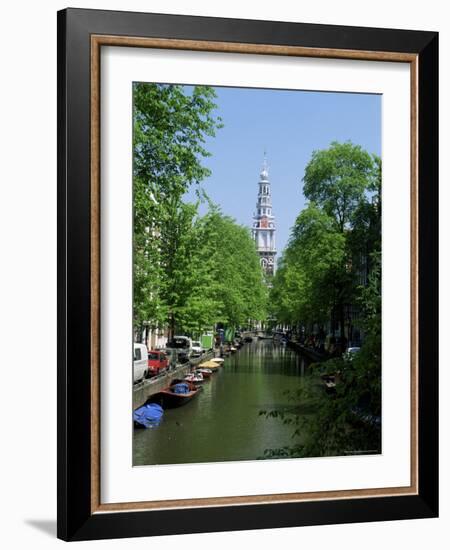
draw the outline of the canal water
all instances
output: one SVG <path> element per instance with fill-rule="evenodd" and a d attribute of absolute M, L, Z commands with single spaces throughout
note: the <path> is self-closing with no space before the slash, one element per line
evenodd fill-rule
<path fill-rule="evenodd" d="M 304 358 L 296 352 L 271 340 L 254 340 L 226 359 L 223 367 L 202 385 L 202 391 L 189 403 L 181 407 L 165 411 L 163 421 L 157 429 L 134 429 L 133 465 L 217 462 L 232 460 L 252 460 L 263 458 L 265 450 L 292 444 L 293 427 L 284 425 L 280 419 L 260 415 L 260 410 L 285 409 L 292 407 L 292 403 L 286 394 L 286 390 L 298 390 L 309 378 L 303 376 L 307 365 Z"/>

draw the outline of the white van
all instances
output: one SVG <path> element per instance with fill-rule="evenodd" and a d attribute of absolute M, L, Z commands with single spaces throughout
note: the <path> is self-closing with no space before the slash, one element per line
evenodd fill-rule
<path fill-rule="evenodd" d="M 181 363 L 187 362 L 191 356 L 192 352 L 192 342 L 190 338 L 186 336 L 178 335 L 180 336 L 174 336 L 173 339 L 167 342 L 166 349 L 171 350 L 176 350 L 177 359 Z"/>
<path fill-rule="evenodd" d="M 148 351 L 145 345 L 143 344 L 134 343 L 134 350 L 133 373 L 133 383 L 138 382 L 142 380 L 146 375 L 148 371 Z"/>

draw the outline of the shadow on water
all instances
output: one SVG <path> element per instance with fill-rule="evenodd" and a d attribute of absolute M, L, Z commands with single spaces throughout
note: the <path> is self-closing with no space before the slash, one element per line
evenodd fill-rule
<path fill-rule="evenodd" d="M 246 345 L 239 351 L 225 360 L 224 367 L 208 381 L 203 384 L 203 389 L 196 398 L 183 407 L 166 410 L 162 424 L 154 430 L 134 430 L 133 465 L 168 464 L 238 460 L 254 460 L 263 455 L 265 449 L 288 445 L 292 440 L 292 427 L 284 425 L 276 418 L 270 418 L 260 414 L 261 410 L 278 410 L 287 413 L 293 412 L 308 415 L 313 413 L 311 404 L 299 402 L 294 408 L 289 396 L 289 392 L 297 392 L 310 381 L 304 375 L 307 370 L 307 363 L 294 351 L 265 340 Z"/>

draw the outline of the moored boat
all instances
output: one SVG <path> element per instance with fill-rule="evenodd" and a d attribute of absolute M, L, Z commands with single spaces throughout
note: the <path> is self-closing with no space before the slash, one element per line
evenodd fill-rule
<path fill-rule="evenodd" d="M 199 365 L 200 368 L 207 368 L 213 371 L 216 370 L 218 370 L 222 364 L 223 363 L 219 363 L 212 360 L 209 360 Z"/>
<path fill-rule="evenodd" d="M 156 403 L 160 405 L 165 409 L 178 407 L 184 405 L 192 400 L 202 388 L 197 386 L 192 382 L 184 380 L 174 379 L 170 386 L 149 397 L 146 403 Z"/>
<path fill-rule="evenodd" d="M 201 373 L 204 379 L 206 379 L 210 378 L 214 371 L 210 369 L 206 368 L 197 368 L 195 372 Z"/>
<path fill-rule="evenodd" d="M 184 381 L 192 382 L 197 385 L 198 384 L 202 384 L 205 380 L 203 373 L 202 373 L 195 371 L 191 373 L 184 377 Z"/>
<path fill-rule="evenodd" d="M 133 414 L 134 426 L 137 428 L 153 428 L 158 427 L 162 419 L 164 413 L 163 409 L 159 404 L 155 403 L 148 403 L 135 410 Z"/>

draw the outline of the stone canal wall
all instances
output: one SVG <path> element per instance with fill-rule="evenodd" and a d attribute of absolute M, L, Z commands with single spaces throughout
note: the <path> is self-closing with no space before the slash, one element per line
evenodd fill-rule
<path fill-rule="evenodd" d="M 133 386 L 133 410 L 134 410 L 144 404 L 148 397 L 162 390 L 168 386 L 173 379 L 182 378 L 187 375 L 191 367 L 208 360 L 214 357 L 214 352 L 206 352 L 201 357 L 193 359 L 184 365 L 180 365 L 175 369 L 150 379 L 145 379 L 141 382 Z"/>

